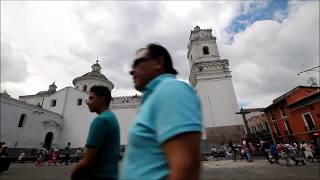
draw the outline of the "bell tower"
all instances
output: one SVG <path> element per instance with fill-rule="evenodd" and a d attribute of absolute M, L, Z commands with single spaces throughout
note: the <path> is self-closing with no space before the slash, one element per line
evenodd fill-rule
<path fill-rule="evenodd" d="M 188 45 L 188 52 L 187 56 L 191 67 L 193 63 L 200 62 L 208 61 L 219 60 L 220 58 L 218 50 L 216 43 L 216 39 L 217 38 L 212 35 L 212 30 L 210 29 L 202 29 L 201 30 L 199 26 L 196 26 L 192 32 L 191 30 L 191 32 Z"/>
<path fill-rule="evenodd" d="M 191 70 L 189 80 L 190 84 L 195 88 L 201 100 L 204 118 L 205 135 L 203 138 L 207 140 L 208 143 L 213 144 L 228 143 L 230 140 L 234 143 L 240 143 L 243 136 L 245 134 L 241 118 L 235 113 L 239 111 L 238 104 L 232 82 L 231 72 L 229 69 L 229 61 L 226 59 L 220 59 L 216 41 L 216 37 L 212 35 L 212 29 L 201 29 L 198 25 L 191 32 L 189 39 L 187 56 Z"/>

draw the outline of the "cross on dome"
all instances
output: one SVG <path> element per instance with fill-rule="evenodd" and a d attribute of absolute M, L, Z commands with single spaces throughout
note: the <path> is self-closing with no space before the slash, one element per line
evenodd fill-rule
<path fill-rule="evenodd" d="M 98 56 L 96 62 L 96 63 L 92 65 L 92 72 L 100 72 L 101 71 L 101 67 L 99 64 Z"/>

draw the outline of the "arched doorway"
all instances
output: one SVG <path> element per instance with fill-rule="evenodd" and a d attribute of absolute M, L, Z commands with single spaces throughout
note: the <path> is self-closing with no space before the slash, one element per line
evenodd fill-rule
<path fill-rule="evenodd" d="M 45 137 L 44 143 L 43 147 L 47 149 L 48 150 L 50 150 L 52 143 L 53 137 L 53 133 L 52 132 L 48 132 Z"/>

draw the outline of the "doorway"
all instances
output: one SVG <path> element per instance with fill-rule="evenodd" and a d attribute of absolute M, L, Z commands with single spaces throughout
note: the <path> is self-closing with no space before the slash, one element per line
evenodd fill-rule
<path fill-rule="evenodd" d="M 45 139 L 43 147 L 47 149 L 48 150 L 50 150 L 52 143 L 53 137 L 53 133 L 52 132 L 48 132 L 45 137 Z"/>

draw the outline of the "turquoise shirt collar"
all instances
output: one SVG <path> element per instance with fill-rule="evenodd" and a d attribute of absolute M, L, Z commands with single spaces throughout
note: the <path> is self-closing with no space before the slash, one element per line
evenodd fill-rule
<path fill-rule="evenodd" d="M 149 82 L 145 87 L 143 93 L 143 98 L 142 96 L 141 104 L 146 100 L 148 96 L 152 93 L 161 82 L 166 79 L 174 79 L 176 78 L 175 75 L 171 74 L 162 74 L 158 76 Z"/>

